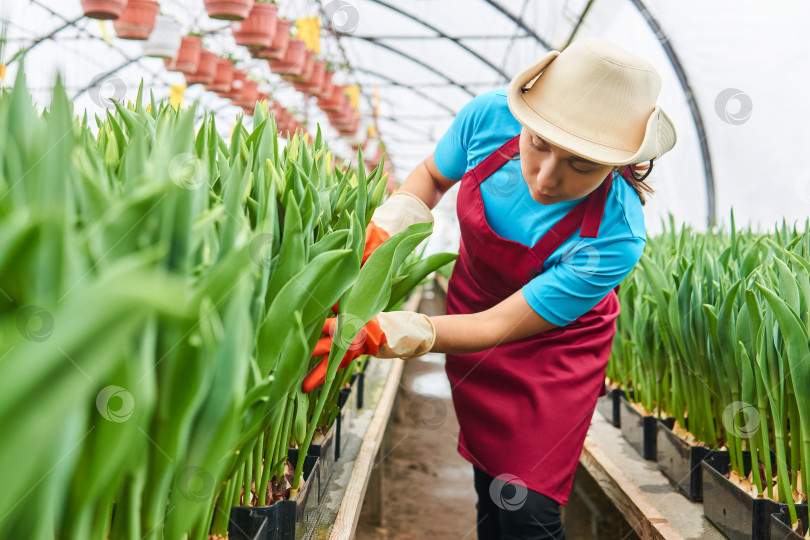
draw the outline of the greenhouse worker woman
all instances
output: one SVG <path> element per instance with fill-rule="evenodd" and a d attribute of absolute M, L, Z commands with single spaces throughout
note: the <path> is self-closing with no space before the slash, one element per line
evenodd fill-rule
<path fill-rule="evenodd" d="M 460 427 L 458 452 L 474 465 L 474 484 L 477 492 L 478 536 L 482 539 L 564 539 L 559 505 L 566 505 L 588 427 L 603 384 L 620 304 L 614 290 L 638 262 L 647 241 L 642 206 L 650 188 L 644 183 L 654 160 L 672 148 L 677 138 L 671 121 L 656 104 L 662 78 L 650 63 L 604 40 L 578 40 L 561 52 L 551 51 L 517 75 L 506 90 L 495 90 L 476 97 L 464 106 L 431 155 L 410 174 L 399 190 L 375 211 L 368 232 L 366 255 L 385 239 L 413 223 L 433 221 L 429 209 L 460 179 L 457 208 L 461 231 L 461 249 L 448 286 L 447 315 L 434 317 L 408 312 L 381 313 L 367 325 L 366 351 L 381 357 L 410 358 L 431 351 L 446 354 L 446 370 Z"/>

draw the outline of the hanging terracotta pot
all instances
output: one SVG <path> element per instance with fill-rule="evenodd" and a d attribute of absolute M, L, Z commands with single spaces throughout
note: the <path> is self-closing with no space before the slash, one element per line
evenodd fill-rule
<path fill-rule="evenodd" d="M 127 4 L 127 0 L 82 0 L 82 4 L 84 16 L 95 19 L 106 20 L 113 20 L 119 18 L 123 12 Z"/>
<path fill-rule="evenodd" d="M 351 120 L 342 126 L 338 128 L 338 131 L 341 135 L 346 136 L 355 134 L 359 125 L 359 117 L 354 116 Z"/>
<path fill-rule="evenodd" d="M 277 18 L 275 34 L 271 44 L 268 48 L 253 49 L 250 54 L 255 58 L 273 60 L 281 60 L 284 58 L 290 39 L 289 33 L 292 23 L 290 19 Z"/>
<path fill-rule="evenodd" d="M 258 97 L 258 81 L 246 80 L 242 86 L 242 90 L 238 99 L 233 99 L 234 104 L 244 107 L 253 107 Z"/>
<path fill-rule="evenodd" d="M 212 82 L 206 86 L 206 90 L 218 93 L 229 92 L 234 75 L 234 67 L 232 62 L 227 59 L 218 59 L 216 63 L 214 78 Z"/>
<path fill-rule="evenodd" d="M 337 130 L 342 126 L 351 122 L 354 115 L 354 110 L 348 97 L 344 96 L 339 109 L 334 111 L 327 112 L 327 115 L 330 120 L 330 122 Z"/>
<path fill-rule="evenodd" d="M 229 90 L 218 94 L 222 97 L 234 101 L 238 101 L 241 97 L 243 87 L 247 79 L 247 75 L 245 72 L 238 70 L 234 70 L 231 85 Z"/>
<path fill-rule="evenodd" d="M 202 46 L 202 42 L 201 38 L 194 36 L 184 36 L 181 40 L 181 44 L 175 57 L 171 59 L 165 59 L 164 63 L 169 71 L 180 71 L 186 74 L 192 74 L 196 72 L 199 63 Z"/>
<path fill-rule="evenodd" d="M 194 73 L 185 73 L 185 78 L 188 85 L 197 84 L 202 84 L 206 85 L 211 84 L 214 80 L 218 58 L 215 53 L 202 49 L 200 55 L 198 66 Z"/>
<path fill-rule="evenodd" d="M 204 4 L 209 17 L 214 19 L 229 20 L 243 20 L 248 16 L 254 4 L 254 0 L 205 0 Z"/>
<path fill-rule="evenodd" d="M 318 91 L 314 93 L 315 97 L 320 99 L 327 98 L 332 95 L 333 87 L 333 80 L 334 72 L 330 71 L 327 69 L 324 74 L 324 78 L 323 83 Z"/>
<path fill-rule="evenodd" d="M 326 63 L 323 61 L 316 61 L 315 60 L 310 78 L 306 84 L 305 93 L 313 97 L 317 97 L 320 93 L 324 83 L 326 72 Z"/>
<path fill-rule="evenodd" d="M 126 7 L 119 18 L 114 20 L 113 24 L 117 37 L 122 39 L 139 40 L 145 40 L 149 38 L 154 27 L 159 8 L 158 2 L 154 0 L 128 0 Z"/>
<path fill-rule="evenodd" d="M 168 58 L 175 56 L 181 44 L 181 25 L 174 18 L 164 15 L 157 14 L 154 27 L 148 39 L 142 44 L 142 51 L 144 56 Z"/>
<path fill-rule="evenodd" d="M 326 112 L 338 110 L 342 105 L 345 86 L 343 85 L 333 85 L 332 93 L 328 98 L 320 99 L 317 102 L 319 108 Z"/>
<path fill-rule="evenodd" d="M 247 18 L 242 21 L 231 23 L 234 37 L 237 44 L 242 46 L 264 48 L 270 47 L 276 32 L 277 16 L 277 4 L 255 2 L 251 11 Z"/>
<path fill-rule="evenodd" d="M 308 81 L 311 76 L 314 63 L 314 52 L 310 50 L 305 50 L 303 60 L 300 71 L 299 73 L 291 72 L 285 73 L 281 75 L 283 79 L 287 80 L 289 82 L 300 82 L 304 83 Z"/>
<path fill-rule="evenodd" d="M 278 74 L 291 74 L 300 75 L 305 58 L 305 42 L 296 38 L 292 38 L 289 42 L 283 59 L 279 61 L 268 61 L 271 71 Z"/>

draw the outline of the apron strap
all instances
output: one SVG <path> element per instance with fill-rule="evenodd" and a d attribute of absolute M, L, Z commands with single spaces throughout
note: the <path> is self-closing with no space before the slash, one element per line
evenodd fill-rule
<path fill-rule="evenodd" d="M 588 204 L 579 236 L 585 238 L 597 238 L 602 220 L 608 192 L 613 180 L 612 171 L 598 188 L 588 198 Z"/>
<path fill-rule="evenodd" d="M 509 140 L 469 171 L 475 180 L 476 186 L 486 179 L 499 169 L 508 161 L 518 153 L 519 149 L 519 134 Z"/>

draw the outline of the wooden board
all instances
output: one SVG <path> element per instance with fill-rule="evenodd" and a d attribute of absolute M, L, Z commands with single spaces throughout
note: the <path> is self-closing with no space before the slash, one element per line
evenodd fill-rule
<path fill-rule="evenodd" d="M 684 540 L 683 536 L 679 533 L 638 488 L 613 462 L 590 437 L 586 437 L 583 450 L 580 456 L 580 462 L 600 486 L 640 537 L 644 539 L 657 539 Z"/>

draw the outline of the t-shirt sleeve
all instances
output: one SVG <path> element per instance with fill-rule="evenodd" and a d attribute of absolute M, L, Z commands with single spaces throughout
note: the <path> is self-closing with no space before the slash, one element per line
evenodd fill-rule
<path fill-rule="evenodd" d="M 468 145 L 474 133 L 478 121 L 482 116 L 486 107 L 493 97 L 489 91 L 472 99 L 459 111 L 451 125 L 438 142 L 434 152 L 434 161 L 440 173 L 451 180 L 460 180 L 467 170 L 468 160 Z"/>
<path fill-rule="evenodd" d="M 529 304 L 541 317 L 558 326 L 564 326 L 580 317 L 591 309 L 625 278 L 636 265 L 640 259 L 646 244 L 646 238 L 634 236 L 621 238 L 611 238 L 601 241 L 597 239 L 582 239 L 564 254 L 558 263 L 548 268 L 524 286 L 522 290 L 524 297 Z"/>

